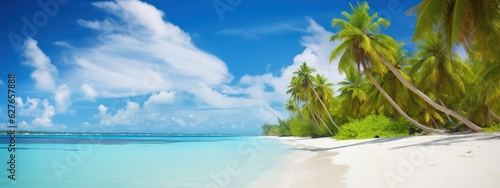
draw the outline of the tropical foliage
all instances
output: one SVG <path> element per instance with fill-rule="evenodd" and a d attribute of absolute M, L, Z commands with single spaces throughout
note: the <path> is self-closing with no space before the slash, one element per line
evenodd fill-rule
<path fill-rule="evenodd" d="M 500 1 L 496 0 L 473 1 L 469 0 L 424 0 L 419 4 L 406 12 L 416 17 L 416 24 L 414 39 L 415 50 L 407 52 L 404 44 L 383 33 L 382 29 L 389 27 L 390 22 L 371 11 L 367 2 L 350 5 L 351 12 L 341 12 L 342 18 L 332 18 L 332 27 L 338 30 L 330 39 L 341 43 L 331 51 L 330 62 L 338 58 L 338 71 L 346 75 L 346 79 L 338 83 L 338 94 L 332 89 L 334 85 L 324 76 L 319 74 L 305 62 L 295 71 L 287 91 L 290 97 L 284 108 L 291 114 L 287 120 L 279 120 L 277 125 L 263 125 L 264 135 L 278 135 L 311 136 L 316 135 L 333 136 L 339 139 L 385 137 L 407 135 L 415 129 L 438 134 L 469 129 L 475 132 L 500 130 L 500 65 L 499 60 L 500 48 L 497 44 L 500 40 Z M 467 58 L 461 57 L 456 51 L 458 46 L 462 46 L 467 51 Z"/>
<path fill-rule="evenodd" d="M 392 119 L 386 117 L 382 115 L 371 115 L 359 120 L 354 120 L 348 123 L 343 125 L 341 130 L 338 133 L 335 138 L 339 140 L 352 139 L 359 139 L 376 138 L 391 137 L 408 135 L 408 132 L 410 128 L 409 122 L 403 119 L 397 120 Z"/>

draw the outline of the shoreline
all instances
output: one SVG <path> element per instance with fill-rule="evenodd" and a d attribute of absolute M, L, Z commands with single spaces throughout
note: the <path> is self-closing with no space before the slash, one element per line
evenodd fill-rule
<path fill-rule="evenodd" d="M 497 162 L 500 157 L 500 133 L 475 133 L 477 134 L 454 135 L 435 135 L 356 140 L 349 140 L 339 141 L 328 138 L 273 137 L 291 146 L 294 150 L 285 158 L 286 166 L 281 175 L 276 177 L 272 184 L 276 187 L 398 187 L 417 187 L 500 187 L 500 163 Z"/>

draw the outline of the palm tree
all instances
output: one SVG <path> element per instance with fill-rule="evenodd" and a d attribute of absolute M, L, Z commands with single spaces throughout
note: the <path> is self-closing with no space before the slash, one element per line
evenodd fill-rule
<path fill-rule="evenodd" d="M 299 109 L 296 102 L 290 99 L 288 99 L 285 105 L 285 110 L 295 114 L 296 113 L 300 110 Z"/>
<path fill-rule="evenodd" d="M 377 83 L 381 84 L 380 85 L 396 103 L 398 106 L 402 106 L 402 110 L 407 111 L 412 109 L 416 105 L 411 103 L 411 97 L 407 88 L 402 84 L 399 81 L 393 74 L 383 74 L 385 75 L 376 76 Z M 367 110 L 374 110 L 379 112 L 385 112 L 394 117 L 399 119 L 399 113 L 392 108 L 391 104 L 387 102 L 385 98 L 378 90 L 374 85 L 370 85 L 372 86 L 368 88 L 369 98 L 366 102 L 363 107 Z M 407 79 L 411 79 L 401 69 L 400 72 Z"/>
<path fill-rule="evenodd" d="M 317 97 L 313 99 L 313 102 L 314 106 L 319 106 L 318 103 L 325 107 L 325 112 L 329 115 L 330 110 L 334 92 L 333 91 L 332 86 L 333 88 L 333 83 L 329 82 L 327 78 L 323 75 L 315 74 L 317 75 L 312 77 L 313 89 L 316 94 Z"/>
<path fill-rule="evenodd" d="M 445 133 L 445 131 L 431 128 L 424 126 L 407 115 L 392 99 L 377 82 L 371 73 L 372 71 L 380 75 L 386 74 L 388 67 L 400 81 L 404 80 L 403 84 L 407 87 L 411 85 L 398 71 L 390 62 L 395 62 L 395 57 L 398 53 L 399 45 L 394 39 L 386 35 L 377 33 L 381 26 L 389 26 L 390 22 L 382 17 L 375 21 L 378 16 L 377 13 L 371 15 L 368 12 L 370 8 L 367 2 L 358 3 L 357 9 L 351 3 L 352 14 L 342 11 L 342 15 L 348 19 L 332 19 L 332 27 L 340 28 L 340 32 L 331 36 L 331 40 L 342 39 L 342 43 L 333 50 L 330 57 L 330 62 L 334 60 L 338 56 L 342 55 L 339 61 L 339 72 L 357 71 L 353 68 L 357 65 L 359 71 L 361 67 L 370 80 L 380 92 L 402 116 L 409 120 L 413 124 L 424 131 L 438 133 Z M 412 87 L 411 90 L 416 88 Z"/>
<path fill-rule="evenodd" d="M 437 32 L 430 32 L 425 35 L 425 39 L 417 44 L 419 50 L 416 54 L 416 59 L 415 59 L 410 73 L 415 79 L 418 86 L 433 95 L 435 100 L 439 102 L 443 107 L 445 104 L 444 99 L 448 98 L 448 104 L 456 103 L 459 100 L 464 96 L 466 92 L 464 82 L 459 72 L 470 72 L 470 70 L 460 59 L 460 57 L 456 58 L 451 58 L 447 55 L 450 53 L 450 49 L 446 47 L 445 41 L 443 39 L 443 34 L 439 28 Z M 448 116 L 447 115 L 449 121 L 453 124 L 457 124 Z"/>
<path fill-rule="evenodd" d="M 415 27 L 414 39 L 419 40 L 425 39 L 426 33 L 433 32 L 436 26 L 444 29 L 446 42 L 449 49 L 453 49 L 453 44 L 457 43 L 463 46 L 470 55 L 472 55 L 474 46 L 482 53 L 485 60 L 490 60 L 494 59 L 499 60 L 500 49 L 497 44 L 500 39 L 500 32 L 498 32 L 500 28 L 500 0 L 423 0 L 421 3 L 410 9 L 406 13 L 412 15 L 416 15 L 417 19 Z"/>
<path fill-rule="evenodd" d="M 354 66 L 352 62 L 356 62 L 359 70 L 360 66 L 371 70 L 378 74 L 383 74 L 389 69 L 400 81 L 403 85 L 416 94 L 430 105 L 440 111 L 450 115 L 456 118 L 465 124 L 474 131 L 482 131 L 482 129 L 466 118 L 458 113 L 438 104 L 419 90 L 408 81 L 404 77 L 393 64 L 397 63 L 395 58 L 398 54 L 399 44 L 392 38 L 384 34 L 374 33 L 380 31 L 380 26 L 386 26 L 391 25 L 389 21 L 383 18 L 374 21 L 377 17 L 377 13 L 370 15 L 368 12 L 370 8 L 366 2 L 358 3 L 358 9 L 351 5 L 353 11 L 353 15 L 346 12 L 341 12 L 349 21 L 341 19 L 332 19 L 332 27 L 340 28 L 340 32 L 331 36 L 331 40 L 343 39 L 343 42 L 335 49 L 331 52 L 330 62 L 342 53 L 339 63 L 339 70 L 348 70 Z"/>
<path fill-rule="evenodd" d="M 311 68 L 305 63 L 307 62 L 302 62 L 304 63 L 300 66 L 298 70 L 293 73 L 296 77 L 297 78 L 299 83 L 305 91 L 312 91 L 319 102 L 322 106 L 325 112 L 329 118 L 330 122 L 338 129 L 338 126 L 333 120 L 330 113 L 323 100 L 320 99 L 320 97 L 314 87 L 311 80 L 312 78 L 311 74 L 317 71 L 313 68 Z"/>
<path fill-rule="evenodd" d="M 484 76 L 479 75 L 483 83 L 485 82 L 492 85 L 486 93 L 488 93 L 488 96 L 486 97 L 486 101 L 488 104 L 488 110 L 490 114 L 491 118 L 500 123 L 500 116 L 496 114 L 500 114 L 500 103 L 497 102 L 500 101 L 500 77 L 497 75 L 500 75 L 500 64 L 495 64 L 497 65 L 490 66 L 483 64 L 484 72 Z M 493 112 L 495 111 L 496 113 Z"/>
<path fill-rule="evenodd" d="M 288 99 L 285 105 L 285 110 L 297 115 L 304 119 L 306 119 L 308 118 L 303 118 L 302 112 L 300 110 L 297 103 L 298 103 L 296 100 Z M 314 121 L 316 128 L 319 129 L 324 135 L 324 130 L 320 127 L 318 122 L 316 118 L 309 109 L 310 108 L 303 108 L 303 110 L 306 110 L 310 112 L 311 113 L 311 117 Z M 311 119 L 307 119 L 309 120 L 311 120 Z"/>
<path fill-rule="evenodd" d="M 412 72 L 418 85 L 422 88 L 426 87 L 434 93 L 439 101 L 441 92 L 449 92 L 443 94 L 458 95 L 465 93 L 465 86 L 458 73 L 457 69 L 467 69 L 467 66 L 460 61 L 451 60 L 447 54 L 451 51 L 446 46 L 442 38 L 442 32 L 435 32 L 427 33 L 425 39 L 417 44 L 419 50 L 416 54 L 418 59 L 413 65 L 411 72 Z M 454 91 L 458 91 L 462 93 L 449 93 Z"/>
<path fill-rule="evenodd" d="M 468 64 L 476 75 L 475 77 L 469 75 L 469 77 L 473 77 L 470 82 L 466 84 L 470 91 L 466 97 L 460 102 L 460 105 L 464 111 L 466 111 L 469 116 L 474 121 L 485 126 L 489 126 L 492 119 L 496 121 L 500 122 L 500 118 L 494 113 L 492 109 L 500 110 L 500 104 L 497 102 L 500 101 L 500 79 L 498 76 L 500 73 L 500 65 L 498 64 L 495 66 L 491 66 L 476 59 L 471 59 L 473 60 L 469 60 Z"/>
<path fill-rule="evenodd" d="M 310 72 L 307 74 L 307 78 L 302 78 L 295 76 L 293 77 L 286 93 L 291 95 L 291 100 L 297 102 L 295 103 L 300 103 L 300 102 L 304 103 L 304 105 L 303 109 L 309 111 L 311 115 L 310 119 L 313 119 L 316 124 L 317 127 L 320 127 L 318 120 L 318 112 L 313 109 L 311 104 L 312 100 L 311 101 L 312 98 L 310 90 L 312 90 L 312 89 L 308 84 L 304 84 L 304 79 L 310 80 L 311 75 L 310 77 L 311 70 L 315 70 L 306 66 L 304 69 L 305 72 Z M 333 135 L 333 133 L 323 121 L 322 121 L 324 125 L 331 135 Z M 319 129 L 323 132 L 321 128 Z"/>
<path fill-rule="evenodd" d="M 346 73 L 346 78 L 342 81 L 337 84 L 343 86 L 338 90 L 340 91 L 341 103 L 344 108 L 342 112 L 349 113 L 343 115 L 351 115 L 356 118 L 361 115 L 361 106 L 367 101 L 367 97 L 366 88 L 368 81 L 360 75 L 358 71 L 350 71 Z"/>

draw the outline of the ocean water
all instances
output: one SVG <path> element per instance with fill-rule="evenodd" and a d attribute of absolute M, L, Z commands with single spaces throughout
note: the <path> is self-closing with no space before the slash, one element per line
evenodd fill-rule
<path fill-rule="evenodd" d="M 72 187 L 99 188 L 112 188 L 116 187 L 131 188 L 156 187 L 193 187 L 210 188 L 233 187 L 245 187 L 253 181 L 273 173 L 273 169 L 278 169 L 284 163 L 280 159 L 291 151 L 290 147 L 274 139 L 259 137 L 215 136 L 110 136 L 86 135 L 17 135 L 16 152 L 16 181 L 8 179 L 9 172 L 8 167 L 9 155 L 6 135 L 1 135 L 0 141 L 0 187 L 29 188 L 68 188 Z"/>

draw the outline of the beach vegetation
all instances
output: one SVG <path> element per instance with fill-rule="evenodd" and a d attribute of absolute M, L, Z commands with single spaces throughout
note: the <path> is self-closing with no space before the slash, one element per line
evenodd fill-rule
<path fill-rule="evenodd" d="M 339 45 L 331 50 L 330 63 L 338 60 L 338 69 L 341 74 L 345 74 L 345 79 L 338 83 L 332 83 L 324 76 L 319 74 L 305 62 L 295 71 L 286 92 L 290 97 L 285 106 L 290 115 L 286 120 L 281 120 L 275 125 L 262 130 L 265 135 L 271 134 L 299 136 L 333 136 L 338 139 L 353 139 L 410 135 L 419 131 L 441 134 L 469 129 L 475 132 L 492 132 L 499 131 L 500 117 L 500 67 L 500 49 L 497 44 L 500 38 L 500 0 L 485 0 L 475 4 L 473 0 L 422 0 L 422 2 L 406 11 L 408 16 L 415 16 L 416 24 L 411 48 L 381 31 L 392 24 L 387 20 L 371 10 L 367 2 L 359 2 L 355 5 L 350 4 L 350 11 L 344 11 L 336 18 L 332 18 L 331 26 L 337 31 L 330 37 L 330 41 L 339 41 Z M 279 125 L 281 121 L 287 122 L 288 130 Z M 458 53 L 459 47 L 465 49 L 465 53 Z M 338 94 L 333 89 L 334 84 L 338 85 Z"/>
<path fill-rule="evenodd" d="M 291 119 L 283 120 L 278 118 L 278 124 L 264 124 L 262 127 L 263 134 L 267 136 L 291 136 L 290 129 L 290 123 Z"/>
<path fill-rule="evenodd" d="M 500 123 L 494 123 L 496 122 L 492 123 L 491 124 L 490 126 L 485 128 L 484 131 L 484 132 L 491 133 L 496 132 L 500 132 Z"/>
<path fill-rule="evenodd" d="M 340 127 L 340 131 L 335 135 L 335 139 L 339 140 L 354 139 L 358 139 L 381 138 L 388 137 L 405 136 L 409 134 L 408 131 L 410 128 L 410 123 L 403 118 L 397 120 L 380 115 L 372 114 L 362 119 L 356 119 L 349 122 Z"/>

